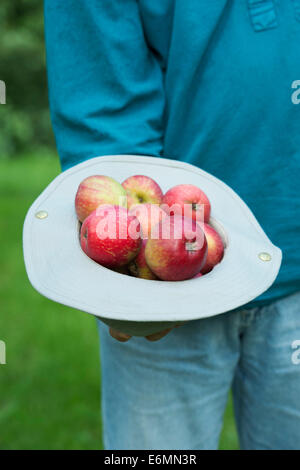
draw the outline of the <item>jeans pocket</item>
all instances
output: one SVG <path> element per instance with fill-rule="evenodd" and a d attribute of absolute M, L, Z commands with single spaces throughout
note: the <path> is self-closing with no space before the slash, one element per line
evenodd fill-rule
<path fill-rule="evenodd" d="M 274 0 L 248 0 L 248 8 L 253 28 L 257 32 L 265 30 L 272 29 L 278 26 L 277 15 Z M 299 3 L 299 1 L 296 2 Z"/>

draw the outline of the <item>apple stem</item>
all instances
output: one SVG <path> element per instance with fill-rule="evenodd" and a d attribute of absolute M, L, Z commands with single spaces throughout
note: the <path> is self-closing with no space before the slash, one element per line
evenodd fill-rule
<path fill-rule="evenodd" d="M 200 211 L 201 205 L 197 203 L 192 203 L 192 210 L 198 211 L 199 209 Z"/>

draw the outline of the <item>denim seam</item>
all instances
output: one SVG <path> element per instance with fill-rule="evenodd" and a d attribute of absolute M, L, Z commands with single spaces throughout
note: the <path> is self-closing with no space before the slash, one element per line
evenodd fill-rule
<path fill-rule="evenodd" d="M 243 430 L 243 422 L 244 408 L 242 388 L 243 388 L 242 374 L 241 363 L 241 352 L 240 354 L 240 358 L 236 366 L 232 386 L 233 398 L 234 410 L 235 420 L 237 431 L 239 443 L 240 447 L 241 446 Z M 240 375 L 239 380 L 238 379 L 238 375 Z"/>

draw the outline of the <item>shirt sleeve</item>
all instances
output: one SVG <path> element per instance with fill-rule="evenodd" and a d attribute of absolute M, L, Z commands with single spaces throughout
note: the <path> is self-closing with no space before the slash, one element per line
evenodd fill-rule
<path fill-rule="evenodd" d="M 141 154 L 159 156 L 162 152 L 164 99 L 163 73 L 157 59 L 146 43 L 139 12 L 138 0 L 45 0 L 45 34 L 50 110 L 57 146 L 63 170 L 94 156 L 113 154 Z"/>

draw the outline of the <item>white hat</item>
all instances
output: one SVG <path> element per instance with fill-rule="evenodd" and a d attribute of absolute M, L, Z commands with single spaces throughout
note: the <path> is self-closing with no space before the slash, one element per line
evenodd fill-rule
<path fill-rule="evenodd" d="M 125 155 L 113 155 L 94 158 L 79 164 L 57 176 L 35 201 L 29 210 L 24 223 L 23 240 L 24 256 L 27 273 L 32 286 L 43 295 L 55 301 L 97 316 L 106 323 L 126 333 L 142 336 L 156 332 L 182 322 L 218 315 L 239 307 L 254 299 L 269 288 L 278 274 L 282 257 L 281 250 L 272 244 L 248 207 L 234 191 L 221 181 L 210 174 L 190 164 L 163 158 Z M 207 194 L 212 206 L 211 224 L 216 226 L 226 246 L 223 261 L 209 273 L 199 278 L 180 282 L 152 281 L 123 275 L 103 267 L 87 257 L 80 247 L 79 236 L 79 224 L 76 217 L 74 201 L 78 186 L 83 179 L 94 174 L 108 175 L 121 182 L 131 175 L 142 174 L 152 177 L 161 187 L 164 192 L 178 184 L 193 184 L 199 187 Z"/>

